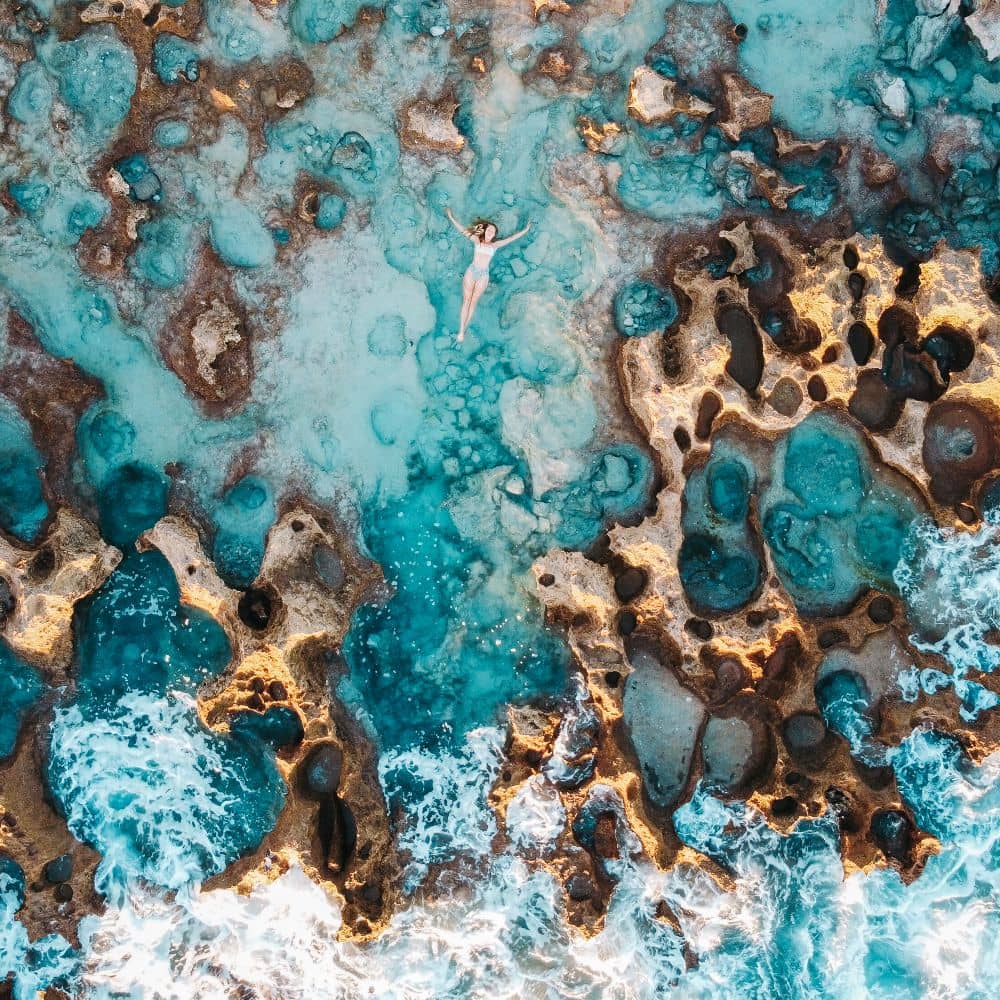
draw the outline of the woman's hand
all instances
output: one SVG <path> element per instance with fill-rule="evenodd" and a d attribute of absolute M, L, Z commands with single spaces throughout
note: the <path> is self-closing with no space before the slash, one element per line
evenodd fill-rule
<path fill-rule="evenodd" d="M 530 220 L 521 230 L 504 239 L 494 241 L 494 246 L 501 247 L 507 245 L 522 237 L 531 229 L 532 225 Z"/>
<path fill-rule="evenodd" d="M 455 228 L 465 236 L 471 238 L 470 232 L 457 221 L 451 212 L 450 207 L 446 206 L 444 212 Z"/>

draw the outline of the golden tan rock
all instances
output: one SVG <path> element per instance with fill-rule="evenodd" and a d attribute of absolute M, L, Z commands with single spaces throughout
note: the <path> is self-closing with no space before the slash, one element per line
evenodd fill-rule
<path fill-rule="evenodd" d="M 580 135 L 589 150 L 596 153 L 613 154 L 617 152 L 621 145 L 624 135 L 622 128 L 615 122 L 610 122 L 599 123 L 588 117 L 582 116 L 577 119 L 577 128 Z"/>
<path fill-rule="evenodd" d="M 100 912 L 104 905 L 93 884 L 94 873 L 99 859 L 97 852 L 79 842 L 69 833 L 65 821 L 51 806 L 42 778 L 45 760 L 45 741 L 24 733 L 13 758 L 0 765 L 0 851 L 12 857 L 24 871 L 27 889 L 24 906 L 17 916 L 33 940 L 56 932 L 72 942 L 77 942 L 77 923 L 83 916 Z M 64 889 L 46 879 L 45 865 L 67 854 L 72 860 L 72 874 Z"/>
<path fill-rule="evenodd" d="M 565 81 L 572 73 L 574 65 L 570 54 L 564 49 L 554 47 L 543 51 L 536 66 L 538 73 L 557 82 Z"/>
<path fill-rule="evenodd" d="M 67 509 L 60 509 L 44 539 L 35 550 L 18 548 L 0 536 L 0 573 L 9 581 L 15 606 L 4 631 L 4 637 L 14 651 L 28 661 L 46 670 L 55 682 L 63 680 L 72 657 L 72 616 L 75 603 L 96 590 L 108 577 L 122 558 L 119 551 L 103 542 L 95 526 Z"/>
<path fill-rule="evenodd" d="M 24 907 L 18 916 L 32 940 L 56 932 L 75 942 L 79 918 L 98 911 L 103 904 L 93 888 L 93 875 L 99 856 L 70 834 L 62 817 L 53 810 L 43 780 L 46 749 L 40 725 L 33 732 L 30 723 L 23 726 L 12 758 L 0 763 L 0 850 L 11 856 L 24 870 L 28 887 Z M 76 603 L 99 588 L 119 563 L 122 553 L 103 542 L 95 526 L 67 509 L 59 509 L 48 532 L 34 549 L 22 549 L 0 536 L 0 575 L 8 582 L 14 606 L 4 626 L 4 639 L 16 653 L 38 669 L 50 685 L 66 685 L 73 654 L 72 619 Z M 72 876 L 58 886 L 44 877 L 45 864 L 64 855 L 72 858 Z M 46 701 L 30 713 L 36 720 L 46 712 Z"/>
<path fill-rule="evenodd" d="M 354 611 L 382 579 L 377 566 L 359 555 L 350 537 L 317 508 L 295 507 L 280 517 L 269 533 L 260 573 L 245 595 L 226 586 L 202 549 L 197 530 L 183 518 L 165 517 L 139 538 L 139 549 L 158 549 L 170 563 L 178 582 L 182 603 L 204 609 L 224 628 L 233 650 L 232 664 L 221 676 L 207 683 L 199 694 L 199 710 L 207 725 L 225 732 L 234 712 L 262 712 L 277 704 L 292 709 L 301 719 L 305 736 L 300 744 L 280 750 L 277 765 L 289 788 L 285 807 L 275 826 L 255 852 L 235 863 L 209 883 L 213 886 L 234 886 L 245 892 L 298 864 L 318 883 L 340 893 L 345 903 L 345 936 L 368 936 L 388 918 L 397 889 L 398 865 L 380 785 L 374 748 L 356 722 L 331 696 L 335 677 L 342 668 L 339 647 Z M 321 801 L 302 784 L 302 765 L 317 748 L 327 746 L 343 760 L 336 793 Z M 357 842 L 349 853 L 332 857 L 319 832 L 319 809 L 347 810 L 357 828 Z"/>
<path fill-rule="evenodd" d="M 466 144 L 465 138 L 459 131 L 453 119 L 459 103 L 451 98 L 442 98 L 434 103 L 422 98 L 405 105 L 400 114 L 399 136 L 401 144 L 406 148 L 416 151 L 426 151 L 446 153 L 456 155 L 462 151 Z"/>
<path fill-rule="evenodd" d="M 734 143 L 739 141 L 744 131 L 749 131 L 766 124 L 770 121 L 773 96 L 759 90 L 738 74 L 728 72 L 721 75 L 723 106 L 719 126 L 724 135 Z"/>
<path fill-rule="evenodd" d="M 803 154 L 813 154 L 819 152 L 829 144 L 829 140 L 808 141 L 797 139 L 791 131 L 777 126 L 772 126 L 772 132 L 776 141 L 776 151 L 779 158 L 783 158 Z"/>
<path fill-rule="evenodd" d="M 751 398 L 727 373 L 728 346 L 715 321 L 719 299 L 751 305 L 734 274 L 711 279 L 698 264 L 705 248 L 685 246 L 669 276 L 689 304 L 677 338 L 681 372 L 665 387 L 662 366 L 665 332 L 622 341 L 618 362 L 625 402 L 657 457 L 664 483 L 653 512 L 638 524 L 609 530 L 610 563 L 596 564 L 581 553 L 555 550 L 536 560 L 533 570 L 548 620 L 562 626 L 586 687 L 587 702 L 601 718 L 597 770 L 581 787 L 559 792 L 570 817 L 594 787 L 609 780 L 622 791 L 628 816 L 649 858 L 662 865 L 690 862 L 663 831 L 666 818 L 635 792 L 639 765 L 622 733 L 622 696 L 636 645 L 650 644 L 681 682 L 708 706 L 712 718 L 755 718 L 772 736 L 770 755 L 745 794 L 775 828 L 786 832 L 798 818 L 834 811 L 840 820 L 846 870 L 865 870 L 892 863 L 905 881 L 913 880 L 939 845 L 917 829 L 907 859 L 886 857 L 869 834 L 869 818 L 879 809 L 907 812 L 891 781 L 861 779 L 844 740 L 827 740 L 820 760 L 800 761 L 782 736 L 784 720 L 796 715 L 819 719 L 815 688 L 817 673 L 832 643 L 848 657 L 871 657 L 872 689 L 880 699 L 880 739 L 897 744 L 920 721 L 955 716 L 960 706 L 952 691 L 905 703 L 883 676 L 888 659 L 941 667 L 937 660 L 910 646 L 905 626 L 893 629 L 875 623 L 864 598 L 835 621 L 804 619 L 780 584 L 766 549 L 764 577 L 769 583 L 748 607 L 704 621 L 687 599 L 677 572 L 684 484 L 691 470 L 705 460 L 712 441 L 696 432 L 697 416 L 707 388 L 722 402 L 713 434 L 735 435 L 750 453 L 759 453 L 766 469 L 771 442 L 817 407 L 845 414 L 859 372 L 844 341 L 852 323 L 864 320 L 874 331 L 883 312 L 898 301 L 899 266 L 887 257 L 878 239 L 855 237 L 849 241 L 853 262 L 846 266 L 844 241 L 831 241 L 805 257 L 765 220 L 724 232 L 746 264 L 769 244 L 792 269 L 786 296 L 795 316 L 818 330 L 817 340 L 797 356 L 798 368 L 765 336 L 762 392 Z M 965 371 L 953 374 L 948 399 L 996 398 L 1000 312 L 987 293 L 976 254 L 940 246 L 920 270 L 920 281 L 910 300 L 920 338 L 944 324 L 967 332 L 977 344 L 974 359 Z M 878 436 L 868 435 L 875 457 L 898 487 L 927 503 L 943 524 L 954 524 L 955 514 L 932 501 L 920 454 L 926 404 L 909 400 L 898 424 Z M 501 811 L 544 771 L 556 744 L 539 751 L 539 736 L 521 734 L 514 740 L 514 765 L 494 793 Z M 593 898 L 602 899 L 599 866 L 591 855 L 566 841 L 546 864 L 552 871 L 584 873 L 593 883 Z M 615 593 L 613 565 L 642 569 L 646 585 L 624 606 Z M 1000 744 L 1000 724 L 988 719 L 967 736 L 975 760 Z M 798 389 L 799 405 L 784 413 L 766 403 L 781 382 Z M 574 922 L 589 926 L 595 915 L 570 897 Z M 814 399 L 805 383 L 821 375 L 826 398 Z M 864 280 L 859 298 L 847 285 L 849 269 Z M 697 863 L 723 885 L 726 877 L 696 855 Z M 688 781 L 696 781 L 703 765 L 697 762 Z M 631 617 L 627 630 L 620 629 L 624 610 Z M 902 612 L 889 600 L 890 617 Z"/>
<path fill-rule="evenodd" d="M 753 247 L 753 236 L 745 220 L 737 226 L 729 230 L 721 230 L 719 236 L 731 245 L 737 254 L 727 270 L 732 274 L 740 274 L 757 266 L 759 262 Z"/>
<path fill-rule="evenodd" d="M 222 353 L 241 340 L 241 320 L 221 299 L 212 299 L 210 307 L 199 315 L 190 333 L 194 353 L 197 360 L 197 370 L 202 379 L 208 383 L 214 384 L 216 380 L 214 364 Z"/>
<path fill-rule="evenodd" d="M 532 0 L 533 10 L 534 16 L 536 20 L 542 20 L 544 15 L 551 13 L 558 13 L 562 14 L 571 13 L 572 7 L 564 0 Z"/>
<path fill-rule="evenodd" d="M 693 118 L 704 118 L 713 113 L 716 108 L 696 96 L 682 92 L 673 80 L 662 76 L 643 64 L 634 70 L 630 82 L 627 103 L 628 113 L 643 124 L 656 124 L 669 121 L 681 113 Z"/>

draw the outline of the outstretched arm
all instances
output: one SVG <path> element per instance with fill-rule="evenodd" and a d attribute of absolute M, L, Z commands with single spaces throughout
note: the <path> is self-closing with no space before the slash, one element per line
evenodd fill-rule
<path fill-rule="evenodd" d="M 508 237 L 500 240 L 493 241 L 494 246 L 501 247 L 511 243 L 524 236 L 531 228 L 531 222 L 528 222 L 526 226 L 522 229 Z"/>
<path fill-rule="evenodd" d="M 447 206 L 444 211 L 448 218 L 456 229 L 468 238 L 472 238 L 470 232 L 457 221 L 451 211 Z"/>

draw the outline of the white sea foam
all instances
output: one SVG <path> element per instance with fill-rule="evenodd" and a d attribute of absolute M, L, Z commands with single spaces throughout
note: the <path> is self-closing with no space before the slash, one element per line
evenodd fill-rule
<path fill-rule="evenodd" d="M 186 702 L 144 698 L 127 705 L 129 718 L 146 719 L 140 734 L 85 720 L 71 708 L 57 718 L 55 754 L 74 753 L 67 780 L 93 786 L 74 792 L 71 820 L 136 806 L 131 780 L 142 782 L 145 810 L 135 814 L 139 822 L 159 823 L 157 873 L 181 888 L 169 894 L 145 881 L 148 862 L 115 836 L 119 826 L 93 828 L 110 851 L 104 878 L 112 892 L 109 910 L 81 925 L 80 1000 L 244 1000 L 335 1000 L 373 997 L 393 1000 L 544 998 L 647 1000 L 658 998 L 860 998 L 962 1000 L 991 995 L 984 988 L 1000 970 L 1000 875 L 1000 754 L 975 772 L 957 767 L 954 745 L 917 732 L 892 757 L 919 824 L 942 838 L 943 852 L 910 887 L 890 871 L 844 880 L 835 821 L 802 822 L 791 837 L 781 836 L 746 804 L 722 802 L 701 789 L 674 816 L 682 840 L 729 868 L 736 880 L 728 890 L 689 863 L 662 872 L 642 855 L 635 835 L 623 830 L 622 860 L 607 869 L 617 883 L 601 931 L 589 939 L 567 923 L 558 883 L 532 860 L 566 820 L 555 786 L 540 775 L 524 786 L 507 811 L 509 846 L 497 853 L 497 822 L 486 798 L 502 764 L 503 731 L 478 729 L 457 750 L 406 750 L 385 756 L 379 770 L 389 798 L 403 807 L 402 845 L 409 855 L 408 885 L 411 891 L 380 938 L 366 945 L 336 940 L 343 926 L 339 902 L 296 868 L 248 896 L 181 883 L 184 869 L 190 878 L 210 836 L 211 771 L 221 763 L 200 740 Z M 441 899 L 416 891 L 429 867 L 461 856 L 472 859 L 462 882 Z M 29 952 L 21 925 L 8 919 L 0 928 L 0 953 L 18 966 Z M 44 964 L 52 975 L 69 973 L 73 958 L 52 941 Z M 17 1000 L 26 1000 L 51 977 L 22 969 Z M 610 805 L 614 790 L 598 785 L 593 796 Z M 164 787 L 164 771 L 177 779 Z"/>
<path fill-rule="evenodd" d="M 77 961 L 68 943 L 59 935 L 50 935 L 31 943 L 25 928 L 15 916 L 20 902 L 12 881 L 5 875 L 0 874 L 0 984 L 13 972 L 17 975 L 14 990 L 14 1000 L 35 1000 L 40 991 L 61 977 L 71 975 L 76 969 Z"/>
<path fill-rule="evenodd" d="M 556 788 L 542 775 L 536 773 L 518 788 L 507 807 L 506 824 L 511 841 L 520 849 L 548 853 L 566 824 L 566 813 Z"/>
<path fill-rule="evenodd" d="M 994 708 L 1000 700 L 979 683 L 966 679 L 970 671 L 992 672 L 1000 666 L 1000 648 L 986 641 L 987 633 L 1000 628 L 1000 525 L 985 521 L 976 532 L 942 528 L 929 521 L 920 524 L 893 576 L 919 633 L 910 637 L 917 649 L 942 656 L 953 669 L 950 679 L 937 670 L 911 671 L 899 681 L 904 696 L 915 697 L 918 687 L 931 694 L 950 682 L 963 702 L 962 715 L 968 722 L 985 709 Z"/>
<path fill-rule="evenodd" d="M 485 799 L 501 764 L 504 733 L 501 729 L 484 727 L 471 732 L 462 747 L 452 752 L 436 752 L 418 747 L 386 754 L 379 762 L 379 776 L 391 804 L 404 806 L 408 815 L 399 836 L 399 846 L 409 859 L 405 874 L 405 885 L 411 889 L 418 885 L 430 865 L 450 860 L 461 854 L 480 858 L 490 852 L 497 829 L 496 820 Z"/>
<path fill-rule="evenodd" d="M 57 710 L 52 729 L 50 766 L 70 829 L 79 839 L 95 845 L 103 855 L 97 878 L 98 888 L 113 897 L 130 878 L 139 877 L 174 890 L 222 869 L 232 858 L 231 842 L 241 827 L 250 801 L 249 788 L 235 779 L 228 793 L 219 778 L 227 771 L 216 737 L 199 724 L 193 699 L 179 693 L 162 698 L 131 692 L 105 717 L 89 718 L 75 705 Z M 259 775 L 262 786 L 267 776 Z"/>
<path fill-rule="evenodd" d="M 481 729 L 457 752 L 409 751 L 383 763 L 392 791 L 394 767 L 419 777 L 426 801 L 410 800 L 414 824 L 402 835 L 421 867 L 462 854 L 479 858 L 479 867 L 445 898 L 410 897 L 378 939 L 366 945 L 337 940 L 342 920 L 338 902 L 296 868 L 246 897 L 229 890 L 202 891 L 196 884 L 168 895 L 134 879 L 121 884 L 115 905 L 80 928 L 84 948 L 80 1000 L 234 1000 L 345 1000 L 369 996 L 389 1000 L 504 1000 L 518 998 L 621 1000 L 756 998 L 946 1000 L 989 997 L 1000 968 L 1000 916 L 995 902 L 1000 890 L 1000 754 L 973 772 L 956 766 L 954 747 L 918 732 L 901 746 L 893 762 L 920 824 L 943 839 L 943 852 L 910 887 L 889 871 L 843 879 L 836 825 L 831 819 L 800 823 L 792 837 L 781 836 L 750 806 L 716 800 L 702 788 L 674 817 L 681 838 L 727 867 L 737 878 L 728 891 L 695 866 L 681 863 L 665 873 L 640 856 L 613 867 L 618 881 L 601 932 L 588 939 L 566 922 L 559 885 L 515 845 L 493 856 L 495 824 L 485 798 L 500 761 L 501 732 Z M 656 914 L 662 904 L 674 914 L 676 927 Z M 449 800 L 454 811 L 454 832 L 446 819 Z"/>

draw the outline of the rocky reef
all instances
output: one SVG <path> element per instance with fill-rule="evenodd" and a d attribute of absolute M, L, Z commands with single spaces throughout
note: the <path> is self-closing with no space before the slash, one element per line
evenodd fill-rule
<path fill-rule="evenodd" d="M 972 498 L 987 493 L 997 468 L 987 456 L 995 420 L 998 312 L 973 254 L 939 248 L 921 269 L 920 286 L 899 297 L 900 267 L 887 259 L 879 240 L 828 241 L 808 261 L 768 225 L 743 224 L 661 266 L 687 309 L 671 328 L 623 343 L 618 366 L 625 400 L 656 452 L 663 479 L 654 512 L 634 527 L 615 527 L 593 553 L 551 552 L 533 568 L 549 618 L 565 627 L 588 688 L 580 704 L 588 719 L 587 766 L 570 785 L 577 810 L 599 789 L 614 788 L 619 808 L 658 864 L 671 864 L 682 847 L 667 831 L 671 814 L 699 786 L 754 804 L 775 828 L 786 833 L 800 817 L 831 814 L 837 819 L 846 869 L 891 865 L 911 881 L 937 846 L 900 798 L 889 753 L 916 727 L 960 733 L 964 754 L 979 762 L 998 749 L 996 721 L 981 709 L 996 699 L 997 681 L 982 665 L 962 684 L 943 681 L 953 669 L 944 647 L 940 581 L 931 569 L 904 578 L 898 566 L 920 556 L 913 525 L 934 523 L 971 538 L 994 508 Z M 760 310 L 784 296 L 790 325 L 816 332 L 793 352 L 763 333 Z M 893 419 L 873 426 L 860 400 L 871 382 L 899 403 Z M 925 349 L 945 336 L 965 349 L 960 373 Z M 737 255 L 724 276 L 706 276 L 703 262 L 727 244 Z M 546 769 L 557 754 L 553 731 L 546 742 L 517 748 Z M 848 339 L 866 320 L 878 332 L 861 359 Z M 903 364 L 923 378 L 920 395 L 896 390 Z M 785 287 L 759 290 L 760 272 L 786 274 Z M 887 314 L 908 324 L 906 340 L 893 338 Z M 738 315 L 747 338 L 725 336 Z M 947 493 L 936 482 L 935 462 L 944 462 Z M 851 293 L 855 274 L 865 282 L 863 298 Z M 975 465 L 974 482 L 961 473 L 967 462 Z M 940 683 L 913 684 L 916 676 L 940 678 Z M 923 593 L 937 611 L 927 616 Z"/>
<path fill-rule="evenodd" d="M 625 996 L 986 997 L 996 971 L 1000 766 L 1000 316 L 998 218 L 1000 7 L 989 0 L 933 0 L 520 2 L 297 0 L 33 0 L 0 6 L 0 997 Z M 522 236 L 498 249 L 466 339 L 456 339 L 470 248 L 445 213 Z"/>

